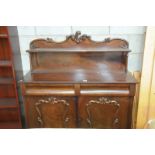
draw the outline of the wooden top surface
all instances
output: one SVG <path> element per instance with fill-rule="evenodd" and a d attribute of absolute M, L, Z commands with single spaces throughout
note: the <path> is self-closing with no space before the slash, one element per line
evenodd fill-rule
<path fill-rule="evenodd" d="M 57 72 L 51 72 L 51 77 L 53 74 L 53 80 L 45 81 L 41 81 L 33 80 L 30 71 L 24 78 L 24 82 L 27 83 L 61 83 L 65 84 L 74 83 L 78 83 L 82 84 L 85 83 L 89 84 L 94 83 L 103 83 L 101 84 L 108 83 L 136 83 L 136 81 L 131 74 L 132 73 L 126 72 L 128 73 L 122 72 L 116 72 L 118 71 L 110 72 L 104 72 L 93 71 L 75 70 L 74 72 L 70 72 L 68 71 L 64 72 L 60 72 L 56 71 Z M 44 74 L 46 74 L 45 71 Z M 48 73 L 49 75 L 49 72 Z"/>

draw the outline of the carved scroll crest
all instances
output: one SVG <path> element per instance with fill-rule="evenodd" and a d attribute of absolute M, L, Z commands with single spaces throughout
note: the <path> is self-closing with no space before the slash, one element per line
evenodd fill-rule
<path fill-rule="evenodd" d="M 65 105 L 65 110 L 63 120 L 64 118 L 64 127 L 67 127 L 67 124 L 69 120 L 69 117 L 67 117 L 67 113 L 69 109 L 69 105 L 70 105 L 66 100 L 58 99 L 54 97 L 50 97 L 46 99 L 41 99 L 37 102 L 35 104 L 35 108 L 37 112 L 38 116 L 37 115 L 37 120 L 42 128 L 44 125 L 43 119 L 42 118 L 42 114 L 40 109 L 40 105 L 43 104 L 54 104 L 52 105 L 60 103 L 64 105 Z"/>
<path fill-rule="evenodd" d="M 94 127 L 93 126 L 92 117 L 90 111 L 90 109 L 91 105 L 95 104 L 108 105 L 112 105 L 117 108 L 116 109 L 116 110 L 114 114 L 113 126 L 115 129 L 118 125 L 119 124 L 119 120 L 117 116 L 119 109 L 120 105 L 117 99 L 113 99 L 109 97 L 110 98 L 106 97 L 101 97 L 97 100 L 90 100 L 89 103 L 86 104 L 86 110 L 88 115 L 87 122 L 88 123 L 90 128 Z"/>
<path fill-rule="evenodd" d="M 76 42 L 77 44 L 86 39 L 91 39 L 91 37 L 90 36 L 83 34 L 85 35 L 81 35 L 81 33 L 82 32 L 78 31 L 73 35 L 68 36 L 67 35 L 66 40 L 71 38 L 71 40 Z"/>
<path fill-rule="evenodd" d="M 80 30 L 74 33 L 76 34 L 73 34 L 69 35 L 62 41 L 56 41 L 51 38 L 44 39 L 42 38 L 31 41 L 30 45 L 30 49 L 41 48 L 60 48 L 69 47 L 73 45 L 79 47 L 81 43 L 85 45 L 87 46 L 85 47 L 99 47 L 97 48 L 105 47 L 120 48 L 126 49 L 130 46 L 129 45 L 127 41 L 123 39 L 115 38 L 112 39 L 108 37 L 109 38 L 103 38 L 103 40 L 101 41 L 96 41 L 91 39 L 91 36 L 85 34 L 81 34 Z"/>

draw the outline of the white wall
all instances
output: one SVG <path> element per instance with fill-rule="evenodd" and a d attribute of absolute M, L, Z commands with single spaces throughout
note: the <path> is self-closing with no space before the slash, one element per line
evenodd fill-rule
<path fill-rule="evenodd" d="M 94 26 L 76 27 L 72 26 L 56 27 L 44 27 L 39 27 L 41 26 L 33 27 L 26 27 L 20 26 L 19 25 L 18 30 L 20 45 L 20 49 L 21 53 L 23 70 L 24 74 L 25 74 L 30 70 L 30 66 L 29 57 L 27 53 L 26 52 L 27 49 L 29 49 L 29 44 L 33 39 L 40 38 L 48 38 L 46 37 L 52 38 L 57 41 L 65 40 L 65 36 L 75 32 L 79 30 L 83 33 L 90 35 L 91 35 L 93 40 L 98 40 L 96 41 L 103 40 L 110 35 L 111 38 L 121 38 L 125 39 L 129 42 L 129 46 L 132 51 L 129 55 L 128 64 L 128 70 L 131 71 L 136 71 L 141 70 L 142 66 L 142 62 L 144 45 L 145 37 L 146 27 L 138 26 L 122 27 Z M 18 65 L 16 65 L 16 69 L 18 72 Z"/>

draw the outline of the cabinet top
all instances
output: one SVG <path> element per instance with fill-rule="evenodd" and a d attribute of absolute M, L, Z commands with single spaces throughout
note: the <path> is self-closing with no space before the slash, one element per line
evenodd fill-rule
<path fill-rule="evenodd" d="M 57 83 L 58 84 L 71 84 L 75 83 L 82 84 L 120 84 L 124 83 L 125 84 L 136 83 L 136 81 L 132 76 L 130 72 L 125 72 L 127 73 L 121 72 L 107 72 L 89 71 L 85 71 L 81 72 L 75 71 L 74 72 L 70 71 L 71 72 L 67 72 L 53 73 L 53 79 L 51 80 L 34 80 L 30 72 L 28 72 L 24 78 L 24 82 L 27 83 L 33 83 L 40 84 L 44 83 L 51 84 Z M 57 77 L 54 79 L 55 75 Z M 42 74 L 46 74 L 48 73 L 44 73 Z M 59 76 L 57 75 L 60 74 Z"/>

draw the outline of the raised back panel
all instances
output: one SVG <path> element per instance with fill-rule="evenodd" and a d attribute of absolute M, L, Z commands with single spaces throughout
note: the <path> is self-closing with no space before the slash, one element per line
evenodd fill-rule
<path fill-rule="evenodd" d="M 60 42 L 56 42 L 51 39 L 39 39 L 33 40 L 30 44 L 30 50 L 27 51 L 30 53 L 31 68 L 31 72 L 36 81 L 37 79 L 37 75 L 39 80 L 59 80 L 58 76 L 62 81 L 62 77 L 59 75 L 64 75 L 65 79 L 69 81 L 71 77 L 76 78 L 77 82 L 79 77 L 80 82 L 84 76 L 90 77 L 88 76 L 95 74 L 95 75 L 100 74 L 98 79 L 102 79 L 103 72 L 125 72 L 127 69 L 127 55 L 130 50 L 128 48 L 128 42 L 124 40 L 120 39 L 112 39 L 108 38 L 103 41 L 97 42 L 92 40 L 90 36 L 85 35 L 81 35 L 81 32 L 77 32 L 73 35 L 67 36 L 65 41 Z"/>
<path fill-rule="evenodd" d="M 66 36 L 66 40 L 65 40 L 61 42 L 56 42 L 52 39 L 51 38 L 43 39 L 37 39 L 31 42 L 30 45 L 30 49 L 43 48 L 74 48 L 72 47 L 76 48 L 80 47 L 85 48 L 83 47 L 93 48 L 91 47 L 99 48 L 101 49 L 106 47 L 109 48 L 119 48 L 128 49 L 128 45 L 129 46 L 127 41 L 122 39 L 113 39 L 107 38 L 103 41 L 97 42 L 98 41 L 93 41 L 90 36 L 86 35 L 81 35 L 81 31 L 80 33 L 79 31 L 75 33 L 75 35 Z"/>

